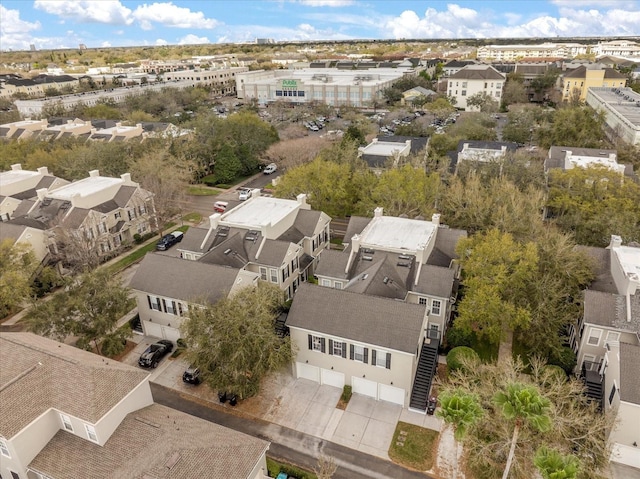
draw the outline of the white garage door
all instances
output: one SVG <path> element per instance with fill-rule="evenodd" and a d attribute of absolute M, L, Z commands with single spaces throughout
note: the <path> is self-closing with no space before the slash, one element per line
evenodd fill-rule
<path fill-rule="evenodd" d="M 325 369 L 321 369 L 321 384 L 324 384 L 343 389 L 345 382 L 345 377 L 343 373 Z"/>
<path fill-rule="evenodd" d="M 296 362 L 296 369 L 298 378 L 303 378 L 311 380 L 319 383 L 320 377 L 319 372 L 320 368 L 304 363 Z"/>
<path fill-rule="evenodd" d="M 405 393 L 404 389 L 394 387 L 383 384 L 379 384 L 379 399 L 398 404 L 404 407 Z"/>
<path fill-rule="evenodd" d="M 372 397 L 377 399 L 377 395 L 378 383 L 376 382 L 361 378 L 352 377 L 352 392 Z"/>
<path fill-rule="evenodd" d="M 154 337 L 159 338 L 163 338 L 162 326 L 156 323 L 148 321 L 142 321 L 143 330 L 145 335 Z"/>

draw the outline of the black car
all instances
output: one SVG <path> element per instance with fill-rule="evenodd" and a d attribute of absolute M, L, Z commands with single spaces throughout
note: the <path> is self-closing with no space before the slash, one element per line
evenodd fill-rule
<path fill-rule="evenodd" d="M 147 368 L 156 368 L 159 362 L 163 357 L 171 352 L 173 348 L 173 343 L 168 340 L 161 340 L 149 346 L 141 355 L 138 361 L 139 366 Z"/>
<path fill-rule="evenodd" d="M 183 382 L 191 384 L 197 385 L 201 383 L 201 375 L 200 370 L 196 367 L 190 365 L 185 371 L 182 376 Z"/>
<path fill-rule="evenodd" d="M 175 244 L 183 240 L 182 239 L 184 234 L 180 231 L 175 231 L 162 237 L 158 242 L 156 246 L 157 250 L 163 251 L 168 249 Z"/>

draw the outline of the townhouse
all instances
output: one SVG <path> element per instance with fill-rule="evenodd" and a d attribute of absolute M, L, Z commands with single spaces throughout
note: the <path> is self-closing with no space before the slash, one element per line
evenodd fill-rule
<path fill-rule="evenodd" d="M 515 152 L 518 148 L 518 144 L 511 142 L 485 141 L 473 140 L 460 140 L 456 151 L 449 154 L 451 161 L 450 167 L 451 171 L 456 172 L 461 162 L 478 162 L 482 163 L 499 162 L 503 161 L 507 158 L 508 154 Z"/>
<path fill-rule="evenodd" d="M 226 477 L 232 470 L 234 478 L 261 479 L 268 476 L 265 456 L 269 443 L 154 403 L 147 372 L 79 349 L 28 333 L 0 333 L 0 403 L 4 412 L 0 415 L 0 475 L 14 479 L 50 479 L 74 477 L 87 477 L 103 479 L 160 477 L 171 479 L 190 477 Z"/>
<path fill-rule="evenodd" d="M 467 104 L 468 98 L 481 93 L 485 94 L 500 103 L 503 89 L 507 77 L 489 65 L 468 65 L 448 77 L 447 95 L 456 99 L 455 107 L 467 111 L 472 111 L 477 108 Z"/>
<path fill-rule="evenodd" d="M 553 169 L 561 169 L 565 171 L 578 167 L 586 168 L 589 167 L 603 167 L 621 174 L 629 176 L 634 176 L 633 165 L 619 164 L 617 161 L 617 150 L 583 148 L 566 146 L 554 146 L 550 148 L 544 164 L 544 169 L 547 173 Z"/>
<path fill-rule="evenodd" d="M 411 155 L 416 155 L 421 153 L 425 153 L 429 143 L 429 137 L 384 136 L 379 136 L 366 146 L 358 148 L 358 156 L 364 160 L 371 169 L 378 173 L 389 167 L 396 167 L 402 164 L 402 161 Z"/>
<path fill-rule="evenodd" d="M 589 65 L 583 65 L 569 71 L 560 76 L 559 81 L 562 94 L 562 101 L 566 102 L 571 101 L 578 101 L 582 102 L 586 101 L 587 93 L 590 88 L 620 88 L 625 87 L 627 79 L 625 75 L 612 68 L 603 68 L 598 64 L 591 64 Z"/>

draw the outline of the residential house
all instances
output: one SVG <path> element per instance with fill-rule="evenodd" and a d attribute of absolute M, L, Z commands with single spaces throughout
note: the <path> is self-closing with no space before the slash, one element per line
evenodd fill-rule
<path fill-rule="evenodd" d="M 306 283 L 301 285 L 294 299 L 286 321 L 291 337 L 291 342 L 296 351 L 294 361 L 295 376 L 341 388 L 345 385 L 350 385 L 355 393 L 398 404 L 404 407 L 409 405 L 414 378 L 418 367 L 418 352 L 425 341 L 430 341 L 425 336 L 429 326 L 429 316 L 427 306 L 402 302 L 395 300 L 317 286 Z"/>
<path fill-rule="evenodd" d="M 620 139 L 632 145 L 640 145 L 640 94 L 627 87 L 623 88 L 611 88 L 599 87 L 601 88 L 590 87 L 587 92 L 586 103 L 595 110 L 604 114 L 606 127 L 605 131 L 611 139 Z"/>
<path fill-rule="evenodd" d="M 373 171 L 380 172 L 389 166 L 396 167 L 402 164 L 402 160 L 411 155 L 416 155 L 422 152 L 426 154 L 426 149 L 429 142 L 429 137 L 384 136 L 380 136 L 373 139 L 371 143 L 364 147 L 358 148 L 358 154 L 367 164 Z"/>
<path fill-rule="evenodd" d="M 132 243 L 136 234 L 143 235 L 155 229 L 155 211 L 152 194 L 131 180 L 130 173 L 123 174 L 120 178 L 102 177 L 97 170 L 92 170 L 87 178 L 49 190 L 43 188 L 36 190 L 36 198 L 23 201 L 13 214 L 10 224 L 29 226 L 46 232 L 49 252 L 59 259 L 69 259 L 68 255 L 76 255 L 80 249 L 102 258 L 110 257 L 124 243 Z"/>
<path fill-rule="evenodd" d="M 581 66 L 565 73 L 559 78 L 562 95 L 562 101 L 566 102 L 571 101 L 578 101 L 585 102 L 589 88 L 621 88 L 626 86 L 627 77 L 621 73 L 611 68 L 603 68 L 598 64 L 590 64 Z"/>
<path fill-rule="evenodd" d="M 134 126 L 124 126 L 118 121 L 114 126 L 101 129 L 93 129 L 88 139 L 107 142 L 116 141 L 123 141 L 135 138 L 142 138 L 143 133 L 144 131 L 142 125 L 139 123 Z"/>
<path fill-rule="evenodd" d="M 0 172 L 0 221 L 7 221 L 13 217 L 15 212 L 23 201 L 27 200 L 31 200 L 37 197 L 36 191 L 44 189 L 51 190 L 60 187 L 69 183 L 69 182 L 50 174 L 47 167 L 40 167 L 37 171 L 23 170 L 21 164 L 13 164 L 10 171 Z"/>
<path fill-rule="evenodd" d="M 620 57 L 631 57 L 635 58 L 640 56 L 640 45 L 636 42 L 629 40 L 611 40 L 613 41 L 597 42 L 599 43 L 591 48 L 591 52 L 598 56 L 604 56 L 604 55 Z"/>
<path fill-rule="evenodd" d="M 181 336 L 180 327 L 187 316 L 189 305 L 198 304 L 212 304 L 223 298 L 233 294 L 242 288 L 257 285 L 259 274 L 239 269 L 195 261 L 186 261 L 182 259 L 163 255 L 150 253 L 145 256 L 131 280 L 129 287 L 134 291 L 140 319 L 144 334 L 170 340 L 176 342 Z"/>
<path fill-rule="evenodd" d="M 14 479 L 39 478 L 88 477 L 104 479 L 161 477 L 171 479 L 190 477 L 226 477 L 232 470 L 234 478 L 261 479 L 267 475 L 265 454 L 270 443 L 153 403 L 147 372 L 74 347 L 28 333 L 0 333 L 0 403 L 2 407 L 0 418 L 0 475 Z"/>
<path fill-rule="evenodd" d="M 626 165 L 617 163 L 617 154 L 616 150 L 597 149 L 586 148 L 555 146 L 551 146 L 544 165 L 545 173 L 552 169 L 561 169 L 564 171 L 578 167 L 586 168 L 589 167 L 604 167 L 623 175 L 633 176 L 633 165 Z"/>
<path fill-rule="evenodd" d="M 518 147 L 518 144 L 511 142 L 485 141 L 470 140 L 460 140 L 456 151 L 448 153 L 451 160 L 450 169 L 452 172 L 456 172 L 461 162 L 478 162 L 483 163 L 500 162 L 507 158 L 507 155 L 516 151 Z"/>
<path fill-rule="evenodd" d="M 413 101 L 421 97 L 429 98 L 437 94 L 435 91 L 419 86 L 418 86 L 403 92 L 401 102 L 402 105 L 413 105 Z"/>
<path fill-rule="evenodd" d="M 453 75 L 457 73 L 462 69 L 467 66 L 472 65 L 476 65 L 479 63 L 474 60 L 451 60 L 443 65 L 442 69 L 444 77 L 448 77 Z"/>
<path fill-rule="evenodd" d="M 456 99 L 455 107 L 468 111 L 477 110 L 477 107 L 467 105 L 468 98 L 478 94 L 483 93 L 499 103 L 501 100 L 503 88 L 507 77 L 491 66 L 487 65 L 468 65 L 463 68 L 448 78 L 447 95 Z"/>
<path fill-rule="evenodd" d="M 606 369 L 605 357 L 614 343 L 622 342 L 634 345 L 640 344 L 640 245 L 622 245 L 621 237 L 613 235 L 609 246 L 605 249 L 589 247 L 581 247 L 592 259 L 596 267 L 596 278 L 584 292 L 583 303 L 583 315 L 578 324 L 570 330 L 570 343 L 577 355 L 577 368 L 588 387 L 588 395 L 600 404 L 604 403 L 604 380 Z"/>
<path fill-rule="evenodd" d="M 47 248 L 47 237 L 45 232 L 40 229 L 25 225 L 13 224 L 4 222 L 0 228 L 0 243 L 6 240 L 10 240 L 12 244 L 23 244 L 28 246 L 33 253 L 38 263 L 42 263 L 48 258 L 49 252 Z"/>
<path fill-rule="evenodd" d="M 0 138 L 12 139 L 16 140 L 21 139 L 25 139 L 36 136 L 47 128 L 47 123 L 46 119 L 38 120 L 33 120 L 30 118 L 26 118 L 23 120 L 6 124 L 0 125 Z"/>
<path fill-rule="evenodd" d="M 638 373 L 638 366 L 640 362 L 640 345 L 633 343 L 610 341 L 604 356 L 604 393 L 606 397 L 604 405 L 604 413 L 615 417 L 615 423 L 609 435 L 609 442 L 612 448 L 611 461 L 633 467 L 640 470 L 640 451 L 638 447 L 640 440 L 640 431 L 637 426 L 640 422 L 640 377 Z"/>
<path fill-rule="evenodd" d="M 49 123 L 44 131 L 40 135 L 41 138 L 47 138 L 50 140 L 54 140 L 71 137 L 81 137 L 88 138 L 92 132 L 92 125 L 90 121 L 85 121 L 77 118 L 75 119 L 67 119 L 65 123 L 55 124 Z"/>

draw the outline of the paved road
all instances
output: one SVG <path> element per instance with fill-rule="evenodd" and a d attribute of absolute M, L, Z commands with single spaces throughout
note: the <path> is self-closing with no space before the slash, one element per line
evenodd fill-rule
<path fill-rule="evenodd" d="M 195 402 L 176 391 L 151 382 L 152 393 L 155 402 L 244 433 L 256 437 L 270 441 L 269 455 L 311 470 L 317 463 L 317 457 L 321 454 L 334 458 L 338 468 L 332 479 L 435 479 L 423 473 L 409 470 L 388 461 L 309 435 L 284 427 L 264 421 L 239 417 Z"/>

